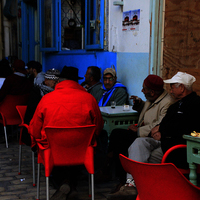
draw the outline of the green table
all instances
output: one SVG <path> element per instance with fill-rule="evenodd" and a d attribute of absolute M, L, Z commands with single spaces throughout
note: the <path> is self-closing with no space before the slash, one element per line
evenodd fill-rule
<path fill-rule="evenodd" d="M 190 171 L 189 178 L 190 182 L 194 184 L 195 185 L 197 185 L 197 177 L 196 168 L 197 168 L 196 164 L 200 164 L 200 138 L 191 136 L 189 135 L 183 135 L 183 138 L 187 140 L 187 161 L 189 164 Z"/>
<path fill-rule="evenodd" d="M 109 107 L 111 106 L 107 106 L 103 107 L 100 107 L 100 109 L 102 116 L 104 120 L 104 128 L 107 132 L 109 137 L 112 131 L 112 130 L 117 128 L 126 129 L 130 126 L 129 125 L 137 123 L 138 119 L 138 112 L 134 110 L 133 111 L 131 106 L 129 110 L 124 110 L 124 107 L 122 106 L 117 106 L 114 108 Z"/>

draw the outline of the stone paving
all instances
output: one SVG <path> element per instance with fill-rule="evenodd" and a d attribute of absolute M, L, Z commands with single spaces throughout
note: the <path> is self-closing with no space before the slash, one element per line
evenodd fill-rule
<path fill-rule="evenodd" d="M 29 200 L 36 199 L 36 187 L 33 187 L 32 182 L 33 181 L 32 174 L 32 159 L 30 147 L 23 145 L 22 148 L 22 160 L 21 175 L 18 175 L 18 160 L 19 146 L 17 140 L 9 141 L 9 146 L 8 150 L 5 146 L 5 142 L 0 144 L 0 200 L 14 200 L 18 199 Z M 110 191 L 117 183 L 116 181 L 111 181 L 106 183 L 100 184 L 95 184 L 95 199 L 100 200 L 107 200 L 106 196 Z M 81 180 L 78 184 L 78 188 L 77 188 L 80 200 L 89 200 L 88 193 L 88 181 Z M 40 200 L 44 200 L 46 198 L 45 191 L 45 183 L 44 168 L 41 164 L 41 171 Z M 50 197 L 56 191 L 50 184 Z M 36 178 L 37 176 L 37 165 L 36 166 Z M 37 159 L 35 156 L 35 162 L 37 163 Z"/>

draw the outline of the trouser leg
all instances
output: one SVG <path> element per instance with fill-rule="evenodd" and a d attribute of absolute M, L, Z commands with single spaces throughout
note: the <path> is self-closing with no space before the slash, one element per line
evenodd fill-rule
<path fill-rule="evenodd" d="M 137 138 L 131 145 L 128 150 L 129 158 L 136 161 L 141 162 L 148 163 L 151 153 L 154 149 L 156 149 L 160 147 L 160 141 L 154 140 L 153 138 L 147 137 L 140 137 L 142 138 Z M 132 178 L 131 174 L 127 174 L 127 179 L 130 178 Z"/>
<path fill-rule="evenodd" d="M 122 155 L 128 156 L 128 148 L 137 137 L 137 133 L 130 130 L 120 129 L 114 129 L 111 134 L 109 138 L 110 143 L 109 144 L 108 153 L 112 152 L 113 154 L 113 161 L 115 166 L 116 172 L 116 176 L 118 176 L 119 177 L 121 182 L 125 182 L 126 178 L 126 173 L 123 168 L 119 159 L 119 154 L 124 154 Z"/>
<path fill-rule="evenodd" d="M 163 156 L 163 152 L 161 148 L 162 147 L 157 147 L 159 148 L 154 149 L 151 153 L 150 157 L 148 161 L 150 163 L 161 163 L 162 158 Z"/>
<path fill-rule="evenodd" d="M 78 179 L 79 175 L 80 177 L 80 172 L 83 167 L 84 166 L 55 166 L 52 171 L 52 178 L 54 185 L 56 188 L 57 190 L 63 183 L 67 182 L 70 186 L 71 187 L 76 187 Z"/>

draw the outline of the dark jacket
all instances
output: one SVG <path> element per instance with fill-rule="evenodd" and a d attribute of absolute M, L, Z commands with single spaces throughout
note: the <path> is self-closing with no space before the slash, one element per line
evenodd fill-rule
<path fill-rule="evenodd" d="M 47 86 L 43 83 L 42 84 L 34 86 L 30 94 L 30 96 L 27 104 L 27 108 L 24 119 L 24 123 L 29 125 L 30 122 L 33 116 L 37 106 L 43 96 L 48 93 L 52 91 L 53 91 L 53 89 Z M 29 146 L 31 146 L 31 139 L 29 134 L 28 133 L 27 129 L 24 128 L 22 132 L 22 139 L 21 137 L 22 142 Z"/>
<path fill-rule="evenodd" d="M 161 120 L 159 131 L 160 129 L 161 135 L 161 147 L 164 153 L 171 147 L 178 144 L 184 144 L 187 142 L 181 137 L 185 134 L 189 134 L 193 131 L 199 132 L 200 130 L 200 119 L 199 115 L 200 111 L 200 97 L 194 92 L 192 92 L 192 93 L 183 98 L 169 107 L 165 116 L 162 121 Z"/>
<path fill-rule="evenodd" d="M 0 90 L 0 101 L 2 101 L 5 97 L 7 95 L 21 95 L 25 94 L 30 93 L 33 86 L 31 82 L 25 77 L 25 75 L 23 76 L 15 74 L 11 74 L 13 75 L 8 76 L 5 80 Z"/>

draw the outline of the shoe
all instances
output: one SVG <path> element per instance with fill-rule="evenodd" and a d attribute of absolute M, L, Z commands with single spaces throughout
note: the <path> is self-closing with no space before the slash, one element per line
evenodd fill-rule
<path fill-rule="evenodd" d="M 101 171 L 99 171 L 95 174 L 94 179 L 95 183 L 99 183 L 108 182 L 112 180 L 112 179 L 111 175 L 107 173 L 103 173 L 103 171 L 99 170 Z"/>
<path fill-rule="evenodd" d="M 67 198 L 65 199 L 70 200 L 78 200 L 78 193 L 76 189 L 71 189 L 71 191 L 69 193 Z"/>
<path fill-rule="evenodd" d="M 111 190 L 110 194 L 112 194 L 118 192 L 120 189 L 124 184 L 125 183 L 121 183 L 120 181 L 120 183 L 116 185 L 114 189 Z"/>
<path fill-rule="evenodd" d="M 137 193 L 138 195 L 136 187 L 132 186 L 127 186 L 127 184 L 123 185 L 119 190 L 119 191 L 116 192 L 111 194 L 108 194 L 107 199 L 110 200 L 130 200 L 128 199 L 133 200 L 135 197 L 136 199 Z"/>
<path fill-rule="evenodd" d="M 70 187 L 67 183 L 63 183 L 65 184 L 62 184 L 58 190 L 54 193 L 50 199 L 51 200 L 66 200 L 70 191 Z"/>
<path fill-rule="evenodd" d="M 127 179 L 126 184 L 124 185 L 128 186 L 132 186 L 136 187 L 134 179 L 129 179 L 131 178 Z"/>

